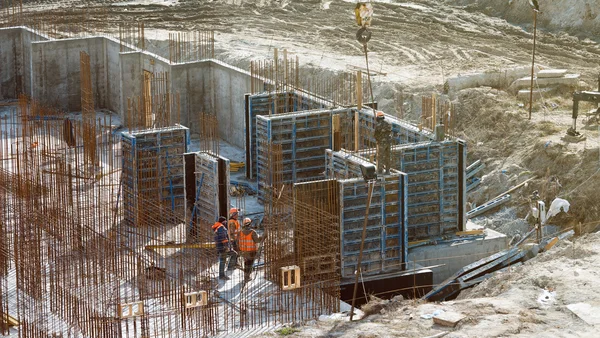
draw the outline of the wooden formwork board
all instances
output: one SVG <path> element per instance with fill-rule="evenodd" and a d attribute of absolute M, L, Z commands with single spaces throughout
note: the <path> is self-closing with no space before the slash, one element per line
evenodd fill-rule
<path fill-rule="evenodd" d="M 400 173 L 377 179 L 375 184 L 368 217 L 366 238 L 364 243 L 363 257 L 361 270 L 366 274 L 396 271 L 403 269 L 407 259 L 408 248 L 407 225 L 407 179 L 406 174 Z M 339 180 L 340 198 L 341 262 L 342 277 L 352 277 L 356 269 L 365 218 L 367 199 L 367 184 L 363 179 L 358 178 L 343 180 Z"/>

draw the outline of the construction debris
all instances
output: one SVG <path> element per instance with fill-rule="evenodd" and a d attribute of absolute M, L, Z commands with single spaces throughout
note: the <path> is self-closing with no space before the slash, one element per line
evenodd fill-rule
<path fill-rule="evenodd" d="M 512 248 L 482 259 L 469 265 L 464 267 L 438 286 L 434 287 L 432 291 L 425 295 L 422 299 L 432 301 L 442 301 L 450 298 L 454 298 L 461 290 L 472 287 L 498 274 L 504 273 L 510 269 L 520 265 L 525 261 L 534 257 L 540 252 L 544 251 L 539 248 L 549 249 L 555 244 L 549 244 L 552 242 L 556 243 L 560 238 L 560 240 L 568 238 L 574 235 L 573 230 L 567 231 L 557 237 L 549 239 L 543 244 L 520 248 L 517 246 L 530 236 L 536 229 L 532 229 L 523 239 Z"/>
<path fill-rule="evenodd" d="M 434 316 L 432 321 L 436 324 L 443 326 L 451 327 L 455 327 L 459 322 L 465 318 L 465 316 L 456 312 L 446 311 Z"/>

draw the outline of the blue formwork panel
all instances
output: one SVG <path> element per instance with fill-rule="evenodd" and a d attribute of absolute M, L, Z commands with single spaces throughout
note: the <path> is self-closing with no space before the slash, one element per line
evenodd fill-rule
<path fill-rule="evenodd" d="M 158 213 L 168 218 L 179 217 L 184 220 L 185 214 L 185 195 L 183 154 L 187 152 L 190 143 L 189 130 L 183 126 L 178 125 L 171 127 L 142 130 L 122 133 L 123 173 L 123 181 L 125 220 L 132 225 L 141 226 L 149 225 L 153 222 L 161 221 Z M 168 215 L 159 210 L 169 210 Z"/>
<path fill-rule="evenodd" d="M 324 158 L 325 150 L 332 147 L 331 129 L 332 125 L 332 110 L 318 110 L 296 113 L 281 114 L 269 116 L 258 116 L 256 125 L 257 149 L 257 178 L 259 199 L 263 200 L 264 189 L 273 183 L 273 174 L 269 167 L 269 144 L 278 144 L 282 146 L 282 158 L 283 184 L 287 184 L 311 180 L 323 179 L 325 166 Z"/>
<path fill-rule="evenodd" d="M 375 148 L 376 142 L 374 137 L 375 125 L 374 111 L 370 109 L 349 109 L 346 113 L 341 115 L 341 120 L 342 130 L 351 131 L 355 126 L 356 117 L 358 117 L 360 139 L 359 140 L 359 145 L 361 149 L 370 148 Z M 388 114 L 384 114 L 386 121 L 392 125 L 392 133 L 393 144 L 408 144 L 435 140 L 435 135 L 427 130 L 422 130 L 410 123 L 401 120 Z M 344 140 L 342 148 L 349 149 L 354 149 L 355 139 L 354 132 L 346 133 L 348 137 Z"/>
<path fill-rule="evenodd" d="M 375 274 L 386 272 L 403 270 L 407 261 L 408 247 L 407 224 L 407 176 L 402 172 L 378 178 L 374 186 L 368 217 L 361 269 L 364 274 Z M 358 262 L 368 196 L 368 184 L 361 178 L 338 180 L 340 204 L 341 260 L 342 278 L 354 276 Z"/>
<path fill-rule="evenodd" d="M 393 167 L 408 174 L 409 181 L 408 188 L 409 236 L 410 240 L 442 235 L 449 232 L 460 231 L 462 227 L 459 221 L 462 208 L 459 202 L 461 190 L 465 188 L 461 181 L 460 171 L 465 169 L 460 167 L 459 160 L 462 155 L 459 147 L 460 141 L 447 141 L 438 142 L 428 142 L 392 147 L 392 158 L 395 163 Z"/>
<path fill-rule="evenodd" d="M 249 143 L 247 158 L 246 159 L 247 175 L 249 179 L 255 178 L 257 170 L 257 139 L 256 130 L 257 116 L 275 115 L 277 114 L 295 112 L 318 108 L 323 108 L 325 104 L 309 94 L 297 92 L 274 92 L 257 94 L 248 96 L 248 106 L 246 119 L 248 120 L 247 139 Z M 274 102 L 277 101 L 277 110 Z"/>
<path fill-rule="evenodd" d="M 399 145 L 392 147 L 392 167 L 407 174 L 408 178 L 407 194 L 408 214 L 408 234 L 410 241 L 462 230 L 463 228 L 465 191 L 466 187 L 463 174 L 466 154 L 464 143 L 459 140 L 447 140 L 440 142 L 424 142 Z M 366 158 L 373 150 L 367 150 L 356 153 L 349 153 L 344 151 L 336 152 L 330 150 L 326 151 L 326 178 L 357 178 L 362 177 L 360 166 L 361 162 L 370 163 Z"/>

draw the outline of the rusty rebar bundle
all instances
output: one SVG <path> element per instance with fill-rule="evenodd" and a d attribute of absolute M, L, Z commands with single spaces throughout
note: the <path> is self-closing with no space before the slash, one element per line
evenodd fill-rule
<path fill-rule="evenodd" d="M 214 59 L 215 56 L 214 51 L 214 30 L 209 30 L 207 31 L 179 32 L 175 33 L 169 33 L 169 61 L 172 63 L 179 63 L 196 61 L 206 59 Z"/>

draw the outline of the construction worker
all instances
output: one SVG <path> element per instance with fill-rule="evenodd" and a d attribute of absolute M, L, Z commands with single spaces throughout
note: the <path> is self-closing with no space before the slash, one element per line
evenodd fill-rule
<path fill-rule="evenodd" d="M 218 221 L 212 226 L 214 233 L 214 239 L 217 251 L 219 255 L 219 279 L 228 280 L 230 279 L 225 274 L 225 267 L 228 256 L 230 259 L 230 265 L 233 260 L 234 264 L 235 269 L 235 263 L 237 260 L 237 253 L 233 250 L 231 250 L 227 227 L 226 226 L 227 222 L 227 218 L 223 216 L 220 216 Z M 233 270 L 230 267 L 229 270 Z"/>
<path fill-rule="evenodd" d="M 244 259 L 244 281 L 246 282 L 250 280 L 250 275 L 252 271 L 252 267 L 256 258 L 258 245 L 256 244 L 260 243 L 260 238 L 256 231 L 252 229 L 252 220 L 249 218 L 245 218 L 243 222 L 243 230 L 239 234 L 238 241 L 240 253 Z"/>
<path fill-rule="evenodd" d="M 375 137 L 377 148 L 377 168 L 378 174 L 382 174 L 385 166 L 385 173 L 390 175 L 391 141 L 392 143 L 391 134 L 392 129 L 391 124 L 386 121 L 383 112 L 379 111 L 376 114 Z"/>
<path fill-rule="evenodd" d="M 229 238 L 232 244 L 232 248 L 237 251 L 238 251 L 237 239 L 241 228 L 240 224 L 238 220 L 239 210 L 236 208 L 231 208 L 229 212 L 229 219 L 227 227 L 228 228 Z"/>

